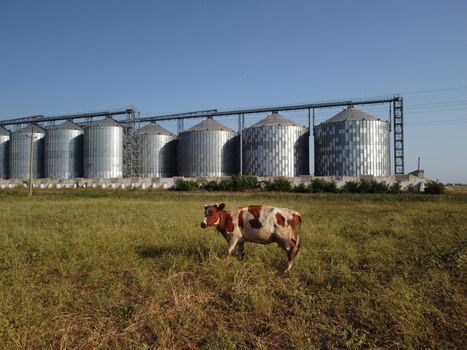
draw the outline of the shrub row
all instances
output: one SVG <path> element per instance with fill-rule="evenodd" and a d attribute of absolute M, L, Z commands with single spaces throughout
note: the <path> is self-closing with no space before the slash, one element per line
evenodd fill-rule
<path fill-rule="evenodd" d="M 424 192 L 428 194 L 440 194 L 444 193 L 445 189 L 445 185 L 442 183 L 438 181 L 432 181 L 430 180 L 426 183 Z"/>
<path fill-rule="evenodd" d="M 203 183 L 199 183 L 191 180 L 176 180 L 173 190 L 178 191 L 192 191 L 196 190 L 217 191 L 225 191 L 236 192 L 260 190 L 285 192 L 308 193 L 335 193 L 339 192 L 358 193 L 398 193 L 402 192 L 402 188 L 399 182 L 389 185 L 384 182 L 379 182 L 375 180 L 367 180 L 363 179 L 354 181 L 349 181 L 340 189 L 338 189 L 335 181 L 330 181 L 323 179 L 313 179 L 309 185 L 301 184 L 294 186 L 290 180 L 284 177 L 279 177 L 273 180 L 263 181 L 259 181 L 255 176 L 247 176 L 233 175 L 230 179 L 226 179 L 219 181 L 211 181 Z M 425 188 L 425 193 L 432 194 L 440 194 L 444 192 L 445 185 L 440 182 L 436 181 L 427 181 Z M 408 185 L 406 192 L 415 192 L 415 187 L 412 185 Z"/>
<path fill-rule="evenodd" d="M 199 183 L 195 181 L 189 180 L 176 180 L 174 185 L 173 190 L 178 191 L 191 191 L 196 190 L 217 191 L 221 191 L 240 192 L 250 190 L 262 189 L 262 183 L 260 183 L 256 177 L 252 176 L 247 176 L 233 175 L 230 179 L 226 179 L 219 181 L 211 181 L 204 183 Z"/>

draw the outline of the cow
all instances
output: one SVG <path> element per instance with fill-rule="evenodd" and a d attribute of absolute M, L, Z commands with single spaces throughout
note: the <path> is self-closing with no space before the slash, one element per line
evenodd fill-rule
<path fill-rule="evenodd" d="M 244 242 L 250 242 L 262 244 L 269 244 L 275 242 L 287 253 L 288 259 L 288 264 L 285 273 L 290 270 L 300 249 L 298 231 L 301 225 L 301 217 L 300 213 L 294 210 L 286 208 L 278 208 L 260 205 L 252 205 L 231 210 L 225 210 L 225 203 L 219 204 L 205 205 L 205 215 L 204 219 L 201 223 L 201 228 L 205 229 L 211 227 L 215 226 L 217 230 L 226 240 L 228 244 L 228 248 L 227 257 L 230 257 L 237 244 L 238 244 L 241 257 L 244 257 Z"/>

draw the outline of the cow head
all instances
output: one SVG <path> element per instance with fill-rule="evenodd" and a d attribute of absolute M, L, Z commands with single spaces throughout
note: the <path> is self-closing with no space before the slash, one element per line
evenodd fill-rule
<path fill-rule="evenodd" d="M 224 203 L 219 204 L 221 205 L 216 204 L 210 205 L 206 205 L 204 206 L 205 212 L 205 217 L 203 221 L 201 223 L 201 228 L 206 228 L 210 227 L 215 226 L 220 222 L 220 212 L 224 209 L 225 205 Z"/>

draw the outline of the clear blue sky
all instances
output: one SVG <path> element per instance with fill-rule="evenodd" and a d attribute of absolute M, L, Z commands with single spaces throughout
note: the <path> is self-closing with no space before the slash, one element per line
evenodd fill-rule
<path fill-rule="evenodd" d="M 398 93 L 403 96 L 406 109 L 406 172 L 415 169 L 419 155 L 428 177 L 448 182 L 467 182 L 467 1 L 222 1 L 47 1 L 2 1 L 0 7 L 0 119 L 40 114 L 51 115 L 112 109 L 134 105 L 143 116 L 212 108 L 222 109 L 333 100 L 354 97 L 371 97 Z M 365 110 L 381 118 L 388 118 L 388 109 L 376 106 Z M 317 120 L 324 120 L 339 110 L 321 110 Z M 305 123 L 305 113 L 290 113 L 289 117 Z M 220 120 L 233 127 L 235 120 Z M 174 124 L 163 125 L 173 129 Z"/>

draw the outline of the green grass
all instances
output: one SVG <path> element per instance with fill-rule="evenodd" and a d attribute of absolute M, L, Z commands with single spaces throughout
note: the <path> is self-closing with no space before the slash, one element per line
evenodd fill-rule
<path fill-rule="evenodd" d="M 467 195 L 432 196 L 412 194 L 386 195 L 253 193 L 226 194 L 125 191 L 74 190 L 37 193 L 30 201 L 25 192 L 0 191 L 0 347 L 8 349 L 49 348 L 79 349 L 100 348 L 140 349 L 155 348 L 259 349 L 368 348 L 466 348 L 466 299 Z M 226 242 L 212 230 L 203 230 L 199 227 L 203 214 L 203 204 L 224 201 L 228 208 L 256 203 L 293 208 L 302 212 L 303 224 L 300 239 L 303 248 L 290 274 L 281 274 L 286 265 L 286 255 L 275 245 L 266 246 L 246 244 L 246 260 L 225 260 Z"/>

